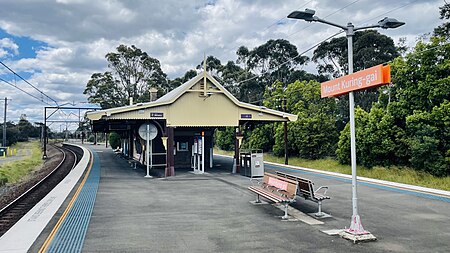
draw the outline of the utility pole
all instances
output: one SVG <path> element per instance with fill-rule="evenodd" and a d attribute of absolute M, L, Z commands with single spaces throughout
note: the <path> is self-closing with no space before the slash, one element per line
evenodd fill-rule
<path fill-rule="evenodd" d="M 7 100 L 9 100 L 5 97 L 4 114 L 3 132 L 3 146 L 6 147 L 6 127 L 7 111 Z"/>

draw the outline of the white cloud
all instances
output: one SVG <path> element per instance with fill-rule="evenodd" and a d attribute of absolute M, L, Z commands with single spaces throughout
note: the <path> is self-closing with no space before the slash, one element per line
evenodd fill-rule
<path fill-rule="evenodd" d="M 15 55 L 19 54 L 19 47 L 12 39 L 8 38 L 4 38 L 0 39 L 0 58 L 3 58 L 12 54 Z"/>
<path fill-rule="evenodd" d="M 251 49 L 270 39 L 287 39 L 301 51 L 335 33 L 338 29 L 321 24 L 285 19 L 290 12 L 298 9 L 313 8 L 318 16 L 340 24 L 345 24 L 350 21 L 358 25 L 376 22 L 385 16 L 394 17 L 408 23 L 399 29 L 379 31 L 396 39 L 406 36 L 410 44 L 414 44 L 414 38 L 424 33 L 430 32 L 440 23 L 438 7 L 444 4 L 439 0 L 426 1 L 422 0 L 412 2 L 408 0 L 395 1 L 383 0 L 379 1 L 321 0 L 308 1 L 220 0 L 199 0 L 185 1 L 171 0 L 99 1 L 77 0 L 38 1 L 30 0 L 3 0 L 0 10 L 0 28 L 10 34 L 45 42 L 46 46 L 37 48 L 35 57 L 6 61 L 14 70 L 27 72 L 31 75 L 30 82 L 59 101 L 63 102 L 87 100 L 82 93 L 92 73 L 106 71 L 107 65 L 104 57 L 106 53 L 111 52 L 120 44 L 135 45 L 160 61 L 163 69 L 171 78 L 175 78 L 194 68 L 202 61 L 204 53 L 215 56 L 223 62 L 236 59 L 235 53 L 239 46 L 243 45 Z M 42 119 L 42 103 L 7 85 L 0 84 L 0 97 L 12 97 L 10 117 L 19 119 L 20 112 L 33 109 L 26 114 L 31 118 Z M 0 58 L 13 55 L 18 56 L 22 50 L 11 38 L 0 38 Z M 313 71 L 315 66 L 310 64 L 305 69 Z M 29 89 L 26 84 L 18 83 L 23 88 Z"/>

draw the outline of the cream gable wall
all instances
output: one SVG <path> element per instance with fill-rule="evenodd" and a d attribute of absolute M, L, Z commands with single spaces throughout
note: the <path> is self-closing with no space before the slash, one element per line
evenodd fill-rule
<path fill-rule="evenodd" d="M 238 126 L 237 120 L 239 111 L 237 106 L 222 93 L 216 93 L 206 97 L 199 96 L 199 92 L 186 92 L 173 103 L 169 108 L 169 116 L 167 118 L 169 126 Z"/>

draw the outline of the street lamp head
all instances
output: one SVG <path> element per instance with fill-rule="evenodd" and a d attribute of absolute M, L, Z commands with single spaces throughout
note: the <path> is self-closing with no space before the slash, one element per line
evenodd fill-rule
<path fill-rule="evenodd" d="M 396 28 L 401 26 L 405 24 L 405 22 L 398 21 L 397 19 L 385 17 L 385 18 L 379 21 L 378 24 L 381 28 L 385 29 L 392 28 Z"/>
<path fill-rule="evenodd" d="M 314 21 L 314 18 L 315 10 L 309 9 L 305 9 L 305 11 L 295 11 L 289 14 L 288 17 L 288 18 L 297 19 L 301 19 L 307 21 Z"/>

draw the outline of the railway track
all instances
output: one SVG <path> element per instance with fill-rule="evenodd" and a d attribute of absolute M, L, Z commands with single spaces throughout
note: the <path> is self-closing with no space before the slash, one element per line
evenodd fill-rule
<path fill-rule="evenodd" d="M 35 184 L 0 210 L 0 236 L 2 235 L 10 228 L 24 215 L 32 208 L 55 187 L 58 183 L 62 181 L 69 172 L 74 168 L 81 158 L 82 152 L 78 147 L 68 146 L 59 147 L 55 145 L 50 145 L 58 150 L 63 154 L 60 163 L 48 174 L 42 179 Z"/>

